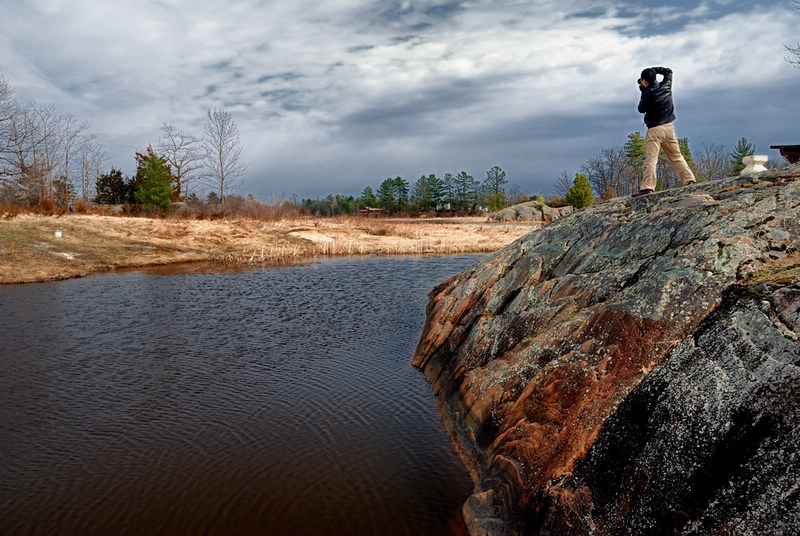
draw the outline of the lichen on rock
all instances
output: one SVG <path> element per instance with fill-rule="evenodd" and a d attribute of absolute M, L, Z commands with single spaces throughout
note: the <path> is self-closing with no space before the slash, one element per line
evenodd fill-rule
<path fill-rule="evenodd" d="M 798 341 L 800 214 L 800 167 L 766 175 L 731 178 L 636 198 L 619 198 L 573 213 L 527 235 L 432 290 L 425 327 L 412 362 L 430 379 L 445 427 L 475 481 L 475 494 L 465 506 L 465 518 L 472 534 L 564 534 L 723 533 L 784 534 L 786 528 L 800 529 L 798 406 L 800 402 L 800 348 Z M 774 270 L 768 279 L 756 277 Z"/>

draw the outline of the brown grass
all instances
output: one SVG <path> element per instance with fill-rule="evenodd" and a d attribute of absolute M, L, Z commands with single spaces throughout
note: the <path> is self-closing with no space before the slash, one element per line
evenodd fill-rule
<path fill-rule="evenodd" d="M 483 220 L 475 218 L 440 220 L 395 220 L 360 218 L 297 219 L 268 222 L 253 220 L 187 220 L 120 217 L 85 214 L 54 216 L 23 214 L 7 215 L 0 222 L 0 283 L 22 283 L 70 278 L 120 268 L 207 261 L 235 265 L 285 263 L 321 256 L 425 254 L 439 255 L 495 251 L 537 227 L 533 225 L 480 224 Z"/>

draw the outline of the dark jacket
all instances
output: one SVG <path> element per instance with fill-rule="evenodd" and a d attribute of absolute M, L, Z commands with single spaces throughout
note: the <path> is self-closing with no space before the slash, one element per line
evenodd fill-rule
<path fill-rule="evenodd" d="M 672 70 L 665 67 L 653 67 L 652 69 L 658 74 L 664 75 L 661 83 L 656 82 L 650 85 L 642 92 L 638 107 L 638 111 L 645 114 L 644 121 L 648 128 L 669 123 L 675 120 L 674 108 L 672 97 Z"/>

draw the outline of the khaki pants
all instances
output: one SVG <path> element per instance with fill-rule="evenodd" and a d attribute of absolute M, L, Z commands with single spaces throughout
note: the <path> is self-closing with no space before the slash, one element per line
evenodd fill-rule
<path fill-rule="evenodd" d="M 657 184 L 656 171 L 660 149 L 662 149 L 677 171 L 683 186 L 695 182 L 695 177 L 682 155 L 674 130 L 672 123 L 648 128 L 645 139 L 645 162 L 643 179 L 639 190 L 649 189 L 655 190 Z"/>

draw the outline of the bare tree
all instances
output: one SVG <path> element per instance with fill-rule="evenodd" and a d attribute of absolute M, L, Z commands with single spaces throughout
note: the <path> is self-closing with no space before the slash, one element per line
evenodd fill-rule
<path fill-rule="evenodd" d="M 200 143 L 199 139 L 165 122 L 161 126 L 162 134 L 158 141 L 156 149 L 171 167 L 173 175 L 176 177 L 175 194 L 179 200 L 189 195 L 189 182 L 196 177 L 193 173 L 202 168 L 203 155 L 200 149 Z"/>
<path fill-rule="evenodd" d="M 13 96 L 13 90 L 4 76 L 0 75 L 0 184 L 4 183 L 12 176 L 14 167 L 12 164 L 14 160 L 12 139 L 12 124 L 17 106 Z"/>
<path fill-rule="evenodd" d="M 583 164 L 581 169 L 586 175 L 595 192 L 603 199 L 609 199 L 613 197 L 632 193 L 634 185 L 629 179 L 627 156 L 621 147 L 613 147 L 602 150 L 599 154 L 592 157 Z"/>
<path fill-rule="evenodd" d="M 3 175 L 16 191 L 17 201 L 30 203 L 36 205 L 47 199 L 53 199 L 55 190 L 59 191 L 63 200 L 69 201 L 63 197 L 64 192 L 74 191 L 75 158 L 82 138 L 88 129 L 88 123 L 77 121 L 74 117 L 57 115 L 51 106 L 44 106 L 33 103 L 15 109 L 13 115 L 4 126 L 4 146 L 0 157 Z"/>
<path fill-rule="evenodd" d="M 33 152 L 33 165 L 27 168 L 26 184 L 30 199 L 37 202 L 52 198 L 56 168 L 59 163 L 65 140 L 63 134 L 65 127 L 65 119 L 57 115 L 53 107 L 49 105 L 40 105 L 33 103 L 28 105 L 28 110 L 36 133 Z"/>
<path fill-rule="evenodd" d="M 66 203 L 71 201 L 70 196 L 65 197 L 63 192 L 75 192 L 76 161 L 83 138 L 87 135 L 89 127 L 87 122 L 77 120 L 74 116 L 56 114 L 53 107 L 31 104 L 26 108 L 30 118 L 30 124 L 34 130 L 32 155 L 32 166 L 26 164 L 24 185 L 28 192 L 29 201 L 34 202 L 53 198 L 56 190 L 60 192 L 60 200 Z"/>
<path fill-rule="evenodd" d="M 553 188 L 554 194 L 559 197 L 564 198 L 566 197 L 567 193 L 573 184 L 566 170 L 562 170 L 561 174 L 557 178 Z"/>
<path fill-rule="evenodd" d="M 786 60 L 796 68 L 800 69 L 800 41 L 796 46 L 784 45 L 785 49 L 795 58 L 787 57 Z M 800 12 L 800 0 L 790 0 L 790 4 L 796 9 Z"/>
<path fill-rule="evenodd" d="M 238 129 L 233 119 L 227 111 L 214 109 L 207 112 L 207 121 L 204 128 L 203 149 L 203 158 L 206 180 L 217 190 L 224 210 L 226 192 L 232 191 L 243 183 L 246 167 L 241 160 L 241 147 Z"/>
<path fill-rule="evenodd" d="M 79 121 L 70 115 L 62 117 L 60 123 L 60 135 L 62 142 L 60 147 L 61 153 L 61 161 L 64 167 L 59 166 L 58 177 L 62 180 L 65 187 L 69 187 L 73 189 L 77 183 L 74 176 L 79 175 L 80 171 L 75 161 L 79 158 L 81 144 L 83 143 L 89 129 L 89 124 L 85 121 Z"/>
<path fill-rule="evenodd" d="M 103 148 L 94 135 L 86 135 L 81 138 L 78 148 L 78 162 L 81 192 L 80 193 L 84 203 L 88 203 L 94 196 L 93 188 L 101 174 L 101 167 L 105 159 Z"/>
<path fill-rule="evenodd" d="M 7 200 L 18 202 L 38 202 L 41 191 L 41 183 L 45 175 L 40 160 L 37 156 L 37 148 L 41 142 L 41 136 L 36 119 L 31 106 L 17 106 L 5 126 L 5 145 L 2 155 L 2 172 L 7 184 L 7 190 L 4 196 Z"/>
<path fill-rule="evenodd" d="M 730 175 L 733 171 L 730 162 L 730 158 L 724 146 L 707 142 L 703 142 L 699 146 L 694 158 L 696 167 L 699 175 L 698 179 L 703 178 L 710 181 L 720 179 Z"/>
<path fill-rule="evenodd" d="M 20 105 L 13 98 L 13 91 L 4 77 L 0 76 L 0 177 L 5 201 L 39 204 L 44 200 L 70 201 L 77 185 L 81 186 L 87 200 L 89 190 L 85 164 L 88 155 L 92 154 L 93 167 L 99 170 L 102 160 L 102 151 L 92 135 L 88 134 L 89 124 L 69 115 L 58 115 L 52 106 L 33 103 Z"/>
<path fill-rule="evenodd" d="M 517 204 L 525 200 L 525 195 L 522 190 L 520 184 L 513 183 L 509 185 L 509 190 L 507 196 L 507 202 L 510 204 Z"/>
<path fill-rule="evenodd" d="M 0 125 L 4 124 L 11 119 L 12 116 L 16 107 L 13 96 L 13 89 L 3 75 L 0 75 Z"/>

